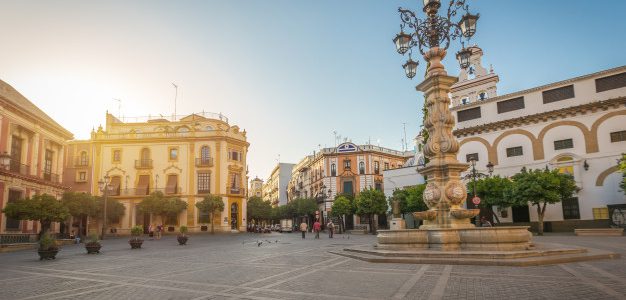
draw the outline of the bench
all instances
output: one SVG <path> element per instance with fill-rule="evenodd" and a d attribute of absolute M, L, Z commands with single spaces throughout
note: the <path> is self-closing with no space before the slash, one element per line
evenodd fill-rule
<path fill-rule="evenodd" d="M 575 229 L 574 232 L 576 236 L 622 236 L 623 234 L 624 229 L 622 228 L 595 228 L 591 229 Z"/>

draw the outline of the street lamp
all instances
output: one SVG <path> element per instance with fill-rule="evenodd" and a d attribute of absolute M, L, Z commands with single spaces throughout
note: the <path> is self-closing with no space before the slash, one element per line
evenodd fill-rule
<path fill-rule="evenodd" d="M 0 153 L 0 167 L 2 167 L 2 169 L 7 170 L 9 169 L 11 157 L 5 150 L 1 155 Z"/>
<path fill-rule="evenodd" d="M 107 200 L 109 192 L 113 190 L 113 186 L 110 186 L 110 177 L 107 175 L 105 175 L 103 180 L 99 180 L 98 183 L 99 190 L 103 193 L 104 202 L 103 213 L 103 219 L 101 233 L 101 240 L 104 240 L 105 233 L 107 220 Z"/>
<path fill-rule="evenodd" d="M 398 9 L 402 21 L 400 33 L 393 39 L 396 49 L 399 54 L 403 55 L 413 48 L 418 48 L 420 53 L 430 62 L 436 64 L 440 68 L 440 60 L 443 58 L 441 54 L 445 55 L 445 51 L 449 46 L 451 40 L 464 38 L 468 41 L 476 33 L 476 26 L 479 15 L 469 13 L 469 7 L 466 3 L 466 0 L 452 0 L 445 16 L 441 16 L 436 13 L 441 6 L 440 0 L 423 0 L 423 10 L 426 14 L 426 19 L 419 19 L 413 11 L 401 8 Z M 462 48 L 457 54 L 462 69 L 469 67 L 469 58 L 472 50 L 465 48 L 462 43 Z M 414 61 L 410 58 L 403 66 L 403 67 L 408 78 L 414 78 L 416 71 L 418 62 Z M 452 21 L 460 10 L 465 12 L 458 22 Z M 408 29 L 413 32 L 405 33 L 404 29 Z M 436 49 L 438 53 L 429 53 Z"/>
<path fill-rule="evenodd" d="M 475 168 L 477 160 L 473 157 L 470 160 L 471 168 L 471 172 L 465 175 L 464 178 L 468 180 L 470 179 L 472 180 L 473 190 L 473 198 L 477 197 L 476 192 L 476 177 L 480 178 L 489 177 L 493 171 L 493 165 L 490 161 L 487 165 L 490 175 L 487 175 L 483 173 L 477 172 L 476 168 Z M 479 216 L 477 214 L 475 220 L 477 226 L 478 224 L 478 220 Z"/>

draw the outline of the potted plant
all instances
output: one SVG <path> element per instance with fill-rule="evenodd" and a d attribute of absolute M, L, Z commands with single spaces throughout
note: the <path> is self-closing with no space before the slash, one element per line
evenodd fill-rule
<path fill-rule="evenodd" d="M 87 254 L 91 254 L 98 253 L 102 246 L 99 242 L 98 237 L 98 235 L 94 233 L 89 236 L 89 239 L 87 243 L 85 243 L 85 247 L 87 251 Z"/>
<path fill-rule="evenodd" d="M 55 259 L 59 249 L 57 245 L 56 239 L 47 232 L 42 235 L 39 241 L 38 253 L 41 260 L 45 259 L 47 260 L 51 259 Z"/>
<path fill-rule="evenodd" d="M 129 241 L 130 246 L 131 244 L 131 249 L 140 249 L 143 242 L 143 240 L 139 238 L 143 232 L 143 227 L 140 225 L 136 225 L 131 228 L 131 235 L 133 236 Z"/>
<path fill-rule="evenodd" d="M 186 234 L 188 231 L 188 230 L 187 226 L 183 226 L 185 225 L 179 227 L 181 228 L 179 229 L 180 233 L 177 237 L 177 239 L 179 243 L 179 245 L 186 245 L 187 240 L 188 242 L 188 236 L 187 238 Z"/>

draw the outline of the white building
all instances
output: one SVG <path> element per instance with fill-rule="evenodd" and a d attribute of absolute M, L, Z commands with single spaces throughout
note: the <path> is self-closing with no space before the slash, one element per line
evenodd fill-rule
<path fill-rule="evenodd" d="M 556 231 L 570 230 L 575 227 L 608 227 L 608 205 L 625 203 L 624 194 L 619 187 L 621 176 L 617 171 L 616 162 L 626 150 L 626 66 L 606 70 L 512 93 L 498 96 L 495 89 L 499 79 L 492 69 L 488 72 L 481 64 L 482 50 L 473 46 L 471 66 L 460 73 L 459 82 L 452 86 L 452 113 L 456 116 L 457 124 L 454 133 L 461 145 L 458 156 L 459 161 L 468 161 L 472 157 L 478 160 L 477 169 L 486 174 L 486 164 L 491 161 L 495 166 L 494 174 L 510 176 L 520 171 L 522 167 L 533 168 L 556 168 L 572 174 L 581 190 L 569 200 L 548 207 L 545 214 L 546 229 Z M 499 211 L 499 221 L 520 223 L 537 222 L 536 208 L 521 207 Z"/>
<path fill-rule="evenodd" d="M 292 170 L 295 164 L 285 163 L 279 163 L 272 171 L 270 175 L 265 184 L 263 184 L 263 199 L 270 202 L 274 206 L 283 205 L 287 204 L 287 187 L 291 178 Z"/>

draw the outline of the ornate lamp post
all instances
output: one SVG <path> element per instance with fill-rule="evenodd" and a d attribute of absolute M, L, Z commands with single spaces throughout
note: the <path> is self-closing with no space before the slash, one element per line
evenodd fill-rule
<path fill-rule="evenodd" d="M 493 171 L 493 164 L 490 162 L 486 165 L 489 171 L 489 175 L 483 173 L 477 172 L 476 167 L 475 169 L 476 164 L 476 160 L 473 158 L 470 159 L 471 168 L 471 172 L 465 175 L 464 179 L 468 180 L 472 179 L 472 189 L 473 199 L 477 198 L 476 191 L 476 178 L 481 178 L 490 177 Z M 475 224 L 478 225 L 479 217 L 479 215 L 476 215 L 475 220 Z M 478 204 L 475 203 L 476 207 Z"/>
<path fill-rule="evenodd" d="M 98 185 L 99 189 L 103 194 L 104 201 L 103 214 L 103 218 L 101 234 L 101 240 L 104 240 L 105 233 L 106 229 L 107 217 L 107 203 L 109 191 L 113 191 L 113 186 L 110 186 L 110 177 L 107 175 L 105 175 L 103 180 L 98 181 Z"/>
<path fill-rule="evenodd" d="M 416 216 L 424 220 L 423 229 L 451 228 L 464 228 L 473 227 L 469 220 L 473 213 L 460 208 L 467 194 L 465 185 L 461 182 L 460 173 L 466 170 L 468 165 L 457 160 L 456 155 L 459 149 L 459 143 L 451 133 L 455 120 L 449 109 L 450 101 L 448 95 L 450 88 L 458 79 L 447 74 L 441 62 L 445 56 L 451 40 L 460 39 L 468 40 L 476 33 L 476 24 L 479 16 L 471 14 L 465 0 L 451 0 L 445 15 L 439 15 L 438 11 L 441 6 L 441 0 L 423 0 L 423 12 L 427 15 L 421 20 L 413 11 L 399 8 L 401 23 L 401 32 L 393 39 L 397 52 L 403 55 L 409 52 L 409 60 L 403 65 L 407 78 L 413 78 L 417 72 L 418 62 L 411 59 L 412 50 L 417 48 L 427 63 L 426 79 L 416 87 L 418 91 L 424 92 L 428 115 L 424 124 L 429 134 L 429 138 L 424 148 L 424 153 L 430 160 L 420 171 L 428 180 L 424 195 L 424 199 L 429 208 L 427 212 Z M 468 68 L 471 50 L 463 47 L 456 55 L 462 68 Z M 462 15 L 458 21 L 453 21 L 458 15 Z"/>

